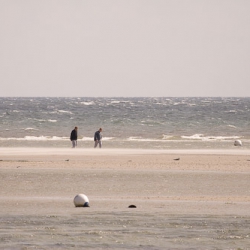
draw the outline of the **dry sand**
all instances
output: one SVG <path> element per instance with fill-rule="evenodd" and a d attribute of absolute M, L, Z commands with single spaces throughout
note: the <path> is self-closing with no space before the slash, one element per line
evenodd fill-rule
<path fill-rule="evenodd" d="M 8 221 L 12 222 L 13 228 L 17 229 L 20 222 L 14 223 L 20 218 L 31 216 L 36 221 L 46 218 L 49 222 L 55 215 L 62 219 L 83 216 L 89 215 L 88 220 L 94 216 L 99 215 L 98 219 L 103 222 L 112 221 L 113 216 L 121 216 L 125 215 L 128 220 L 135 218 L 140 219 L 152 217 L 151 223 L 157 218 L 161 220 L 165 218 L 183 218 L 182 223 L 190 216 L 194 218 L 223 218 L 234 218 L 239 217 L 249 221 L 250 211 L 250 152 L 246 150 L 217 151 L 181 150 L 124 150 L 102 149 L 57 149 L 1 148 L 0 153 L 0 203 L 0 215 L 2 219 L 1 237 L 3 249 L 30 249 L 35 246 L 39 249 L 68 249 L 70 246 L 63 244 L 58 246 L 51 244 L 46 247 L 47 237 L 39 243 L 28 244 L 25 236 L 23 241 L 9 240 L 4 237 L 4 227 L 8 227 Z M 81 193 L 87 194 L 90 201 L 90 208 L 75 208 L 73 202 L 74 195 Z M 94 246 L 89 243 L 91 248 L 110 248 L 119 249 L 118 245 L 110 245 L 110 238 L 104 243 L 98 242 Z M 164 243 L 158 240 L 154 243 L 146 244 L 147 249 L 156 249 L 164 248 Z M 144 246 L 145 240 L 130 246 L 129 240 L 123 239 L 124 248 Z M 181 249 L 181 245 L 175 245 L 173 238 L 169 246 Z M 132 204 L 136 205 L 135 210 L 127 207 Z M 210 243 L 206 249 L 213 249 L 214 245 Z M 195 250 L 201 245 L 192 243 Z M 243 249 L 247 249 L 242 238 Z M 75 244 L 75 248 L 81 248 L 79 244 Z"/>

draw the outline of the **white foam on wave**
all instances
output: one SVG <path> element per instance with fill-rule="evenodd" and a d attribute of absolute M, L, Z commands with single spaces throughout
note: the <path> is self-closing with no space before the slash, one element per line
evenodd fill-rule
<path fill-rule="evenodd" d="M 115 137 L 103 137 L 102 140 L 106 141 L 115 139 Z"/>
<path fill-rule="evenodd" d="M 52 122 L 57 122 L 57 120 L 48 119 L 50 120 L 47 121 Z"/>
<path fill-rule="evenodd" d="M 93 137 L 81 137 L 83 138 L 77 140 L 84 141 L 93 141 Z"/>
<path fill-rule="evenodd" d="M 39 130 L 34 128 L 29 127 L 24 129 L 26 131 L 34 130 L 37 131 Z"/>
<path fill-rule="evenodd" d="M 58 110 L 59 113 L 63 113 L 74 114 L 72 112 L 64 110 Z"/>
<path fill-rule="evenodd" d="M 230 111 L 225 111 L 225 113 L 237 113 L 237 111 L 235 110 L 228 110 Z"/>
<path fill-rule="evenodd" d="M 69 137 L 65 137 L 51 136 L 26 136 L 22 138 L 16 138 L 12 137 L 8 138 L 0 138 L 1 141 L 14 141 L 12 140 L 21 141 L 69 141 L 70 139 Z M 93 137 L 81 137 L 83 138 L 79 138 L 78 141 L 93 141 Z M 103 137 L 102 140 L 105 141 L 111 140 L 115 138 L 113 137 Z"/>
<path fill-rule="evenodd" d="M 81 141 L 94 141 L 94 138 L 92 137 L 81 137 L 83 138 L 77 140 Z M 102 140 L 104 141 L 108 141 L 116 138 L 114 137 L 103 137 Z"/>
<path fill-rule="evenodd" d="M 130 141 L 145 142 L 161 142 L 164 140 L 160 139 L 153 139 L 149 138 L 135 137 L 130 137 L 125 140 Z"/>
<path fill-rule="evenodd" d="M 39 137 L 33 136 L 25 136 L 23 139 L 29 141 L 62 141 L 69 140 L 69 138 L 67 137 L 50 136 L 37 136 Z M 21 139 L 23 138 L 19 138 Z"/>
<path fill-rule="evenodd" d="M 109 103 L 114 104 L 119 104 L 121 102 L 119 101 L 112 101 Z"/>
<path fill-rule="evenodd" d="M 238 136 L 205 136 L 202 134 L 195 134 L 191 136 L 181 136 L 181 138 L 191 140 L 196 140 L 207 141 L 228 140 L 233 140 L 241 138 Z"/>
<path fill-rule="evenodd" d="M 81 104 L 88 106 L 96 104 L 92 101 L 89 102 L 81 102 Z"/>
<path fill-rule="evenodd" d="M 45 122 L 47 120 L 42 119 L 38 119 L 34 118 L 35 121 Z"/>
<path fill-rule="evenodd" d="M 162 137 L 163 135 L 162 140 L 167 140 L 173 137 L 173 136 L 163 134 Z"/>
<path fill-rule="evenodd" d="M 56 141 L 69 140 L 69 138 L 67 137 L 48 136 L 26 136 L 22 138 L 16 138 L 12 137 L 8 138 L 0 138 L 1 141 L 14 141 L 12 140 L 17 141 Z"/>

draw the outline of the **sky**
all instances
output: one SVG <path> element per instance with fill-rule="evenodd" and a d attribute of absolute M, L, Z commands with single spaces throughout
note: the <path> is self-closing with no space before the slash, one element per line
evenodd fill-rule
<path fill-rule="evenodd" d="M 0 0 L 0 97 L 7 97 L 153 97 L 179 97 L 198 96 L 225 97 L 229 96 L 242 97 L 250 97 L 250 0 L 244 0 L 21 0 Z"/>

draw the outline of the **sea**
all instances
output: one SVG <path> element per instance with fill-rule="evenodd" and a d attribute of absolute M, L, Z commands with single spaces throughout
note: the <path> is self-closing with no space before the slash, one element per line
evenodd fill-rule
<path fill-rule="evenodd" d="M 235 148 L 234 143 L 237 139 L 243 143 L 241 148 L 250 149 L 250 98 L 221 97 L 216 98 L 208 97 L 163 97 L 127 98 L 123 97 L 107 98 L 73 97 L 75 98 L 35 97 L 0 97 L 0 147 L 57 147 L 62 148 L 71 147 L 70 134 L 73 128 L 78 126 L 78 147 L 87 148 L 93 147 L 93 135 L 101 126 L 103 139 L 103 148 L 127 148 L 160 149 L 228 149 Z"/>

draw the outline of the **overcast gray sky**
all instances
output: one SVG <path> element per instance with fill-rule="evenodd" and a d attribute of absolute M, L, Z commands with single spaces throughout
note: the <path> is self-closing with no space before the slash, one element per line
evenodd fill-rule
<path fill-rule="evenodd" d="M 250 0 L 39 0 L 0 0 L 0 96 L 80 96 L 103 97 L 160 96 L 250 96 Z"/>

